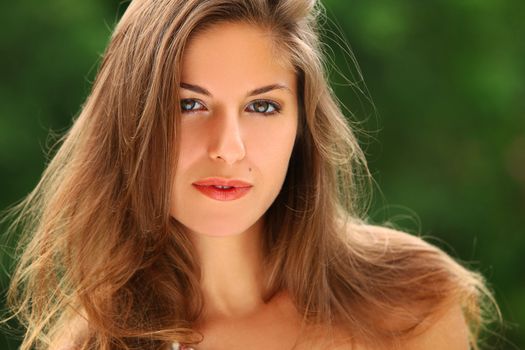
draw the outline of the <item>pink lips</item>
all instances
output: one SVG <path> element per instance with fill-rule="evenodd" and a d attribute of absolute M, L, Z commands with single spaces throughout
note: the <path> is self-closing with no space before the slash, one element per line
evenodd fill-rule
<path fill-rule="evenodd" d="M 221 201 L 229 201 L 241 198 L 249 192 L 252 186 L 251 184 L 240 180 L 217 178 L 207 178 L 193 183 L 192 185 L 203 194 L 213 199 Z M 220 188 L 225 187 L 227 188 Z"/>

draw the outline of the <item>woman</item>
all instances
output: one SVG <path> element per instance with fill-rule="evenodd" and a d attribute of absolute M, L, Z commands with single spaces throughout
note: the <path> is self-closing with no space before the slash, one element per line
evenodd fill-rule
<path fill-rule="evenodd" d="M 316 23 L 320 6 L 313 0 L 133 0 L 113 33 L 89 98 L 34 192 L 17 209 L 21 210 L 14 224 L 24 223 L 23 253 L 12 280 L 9 298 L 14 311 L 28 329 L 21 348 L 68 349 L 160 349 L 192 347 L 196 349 L 460 349 L 477 348 L 477 333 L 484 320 L 483 306 L 491 298 L 481 276 L 462 267 L 442 251 L 420 239 L 389 228 L 367 225 L 359 205 L 363 202 L 361 186 L 371 179 L 363 154 L 326 81 Z"/>

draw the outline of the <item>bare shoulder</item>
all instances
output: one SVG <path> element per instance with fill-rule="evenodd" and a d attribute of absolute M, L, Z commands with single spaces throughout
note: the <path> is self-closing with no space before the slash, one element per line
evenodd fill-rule
<path fill-rule="evenodd" d="M 423 330 L 407 341 L 406 346 L 402 347 L 407 350 L 435 349 L 458 350 L 470 350 L 469 332 L 469 328 L 462 311 L 461 307 L 458 303 L 448 307 L 428 324 L 422 326 Z"/>
<path fill-rule="evenodd" d="M 416 329 L 414 335 L 406 340 L 400 342 L 395 349 L 412 350 L 470 350 L 469 329 L 461 308 L 459 303 L 446 308 L 438 315 Z M 386 350 L 384 349 L 371 348 L 363 344 L 348 342 L 341 342 L 329 347 L 333 350 Z"/>
<path fill-rule="evenodd" d="M 400 311 L 387 313 L 377 319 L 378 328 L 396 332 L 413 329 L 404 340 L 399 338 L 395 340 L 403 343 L 400 349 L 407 350 L 441 349 L 452 350 L 468 350 L 470 331 L 463 314 L 460 300 L 449 292 L 455 288 L 465 288 L 457 282 L 468 283 L 469 273 L 437 246 L 425 241 L 422 237 L 385 226 L 374 225 L 363 222 L 349 221 L 346 225 L 344 232 L 350 250 L 362 258 L 358 260 L 369 278 L 363 282 L 374 286 L 381 292 L 376 296 L 388 295 L 392 308 Z M 366 348 L 352 347 L 360 350 Z M 344 346 L 335 349 L 342 350 Z"/>
<path fill-rule="evenodd" d="M 48 350 L 74 350 L 78 349 L 79 345 L 88 334 L 88 323 L 84 315 L 77 315 L 68 322 L 63 325 L 55 334 L 52 338 L 51 344 L 49 345 Z"/>

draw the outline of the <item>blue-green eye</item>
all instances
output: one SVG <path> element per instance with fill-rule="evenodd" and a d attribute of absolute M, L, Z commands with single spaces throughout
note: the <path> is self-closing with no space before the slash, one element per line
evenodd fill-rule
<path fill-rule="evenodd" d="M 181 110 L 183 113 L 186 112 L 192 112 L 200 110 L 204 107 L 202 103 L 194 99 L 182 99 L 180 103 L 181 105 Z"/>
<path fill-rule="evenodd" d="M 279 105 L 273 102 L 266 100 L 259 100 L 252 102 L 248 107 L 248 111 L 256 113 L 260 113 L 266 115 L 270 115 L 274 114 L 279 113 L 281 109 Z"/>
<path fill-rule="evenodd" d="M 271 115 L 275 114 L 280 113 L 281 107 L 276 103 L 271 101 L 265 100 L 256 100 L 248 105 L 247 110 L 249 112 L 266 115 Z M 205 109 L 204 105 L 199 101 L 195 99 L 181 99 L 180 104 L 182 113 L 190 113 L 200 111 Z"/>

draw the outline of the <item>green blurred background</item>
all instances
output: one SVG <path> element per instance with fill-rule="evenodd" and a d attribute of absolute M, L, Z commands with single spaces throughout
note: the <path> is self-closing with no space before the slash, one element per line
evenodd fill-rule
<path fill-rule="evenodd" d="M 374 222 L 391 221 L 410 232 L 437 237 L 431 241 L 485 275 L 494 291 L 506 321 L 503 329 L 495 329 L 501 336 L 490 338 L 493 349 L 525 349 L 525 253 L 525 86 L 525 0 L 358 1 L 324 0 L 328 19 L 325 24 L 327 54 L 340 71 L 362 90 L 367 87 L 374 104 L 367 100 L 367 94 L 357 93 L 334 68 L 330 68 L 334 90 L 365 131 L 361 139 L 377 184 L 370 215 Z M 75 1 L 58 0 L 9 2 L 4 0 L 0 4 L 0 73 L 0 208 L 5 208 L 27 194 L 36 184 L 49 158 L 50 132 L 59 133 L 66 130 L 89 92 L 99 61 L 112 29 L 128 3 L 107 0 Z M 0 282 L 2 308 L 12 262 L 6 254 L 2 254 Z M 348 42 L 360 66 L 366 86 L 362 83 L 351 56 L 345 55 L 341 35 Z M 2 330 L 0 349 L 15 349 L 19 342 Z"/>

